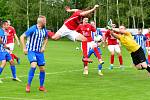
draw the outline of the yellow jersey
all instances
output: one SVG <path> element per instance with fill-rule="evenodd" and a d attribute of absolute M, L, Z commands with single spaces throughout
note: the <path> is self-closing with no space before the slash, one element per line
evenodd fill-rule
<path fill-rule="evenodd" d="M 130 32 L 126 32 L 123 34 L 119 34 L 119 39 L 122 45 L 124 45 L 129 52 L 131 53 L 136 51 L 140 48 L 140 44 L 139 46 L 133 38 Z"/>

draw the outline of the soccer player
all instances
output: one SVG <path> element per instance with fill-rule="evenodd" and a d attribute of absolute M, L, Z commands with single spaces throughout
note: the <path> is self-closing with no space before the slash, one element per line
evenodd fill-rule
<path fill-rule="evenodd" d="M 150 27 L 148 30 L 148 33 L 145 34 L 146 38 L 147 38 L 146 43 L 146 47 L 148 54 L 148 63 L 150 63 Z"/>
<path fill-rule="evenodd" d="M 28 59 L 31 65 L 30 70 L 28 74 L 28 82 L 26 88 L 26 92 L 30 92 L 30 88 L 32 80 L 33 79 L 37 64 L 39 67 L 40 71 L 39 75 L 40 85 L 39 90 L 42 91 L 46 92 L 46 90 L 44 86 L 45 76 L 45 67 L 44 69 L 45 64 L 44 53 L 46 45 L 48 41 L 48 37 L 47 30 L 45 27 L 46 23 L 46 17 L 44 16 L 39 16 L 37 20 L 37 24 L 32 26 L 32 27 L 29 28 L 25 33 L 21 35 L 20 39 L 22 44 L 24 53 L 28 55 Z M 25 37 L 29 38 L 28 39 L 26 45 L 25 44 Z"/>
<path fill-rule="evenodd" d="M 14 37 L 16 40 L 19 47 L 20 45 L 20 43 L 18 38 L 16 34 L 16 32 L 14 28 L 14 27 L 11 26 L 10 20 L 7 20 L 8 24 L 8 28 L 5 30 L 7 34 L 7 41 L 6 46 L 10 48 L 10 50 L 9 51 L 13 60 L 16 59 L 18 64 L 20 64 L 20 58 L 18 57 L 14 54 L 13 53 L 15 43 L 14 42 Z"/>
<path fill-rule="evenodd" d="M 88 18 L 84 17 L 86 18 L 83 18 L 83 20 L 82 24 L 81 24 L 77 27 L 76 31 L 84 35 L 87 39 L 87 41 L 82 41 L 81 44 L 82 49 L 83 53 L 83 58 L 88 58 L 88 47 L 92 47 L 92 48 L 96 54 L 97 57 L 100 64 L 101 64 L 105 63 L 103 62 L 101 57 L 97 48 L 97 44 L 95 43 L 94 42 L 92 38 L 91 32 L 96 32 L 95 26 L 94 28 L 91 24 L 88 23 Z M 84 63 L 84 72 L 82 73 L 87 74 L 88 74 L 88 68 L 87 64 L 89 64 L 85 61 L 83 61 Z"/>
<path fill-rule="evenodd" d="M 118 42 L 116 38 L 115 38 L 110 34 L 110 30 L 107 30 L 106 34 L 105 32 L 104 41 L 104 47 L 106 44 L 106 39 L 107 41 L 108 49 L 111 54 L 110 59 L 110 65 L 109 69 L 113 69 L 114 63 L 114 57 L 115 51 L 118 55 L 118 59 L 120 64 L 120 68 L 123 68 L 123 61 L 120 47 Z M 114 24 L 112 24 L 112 27 L 114 28 L 117 26 Z"/>
<path fill-rule="evenodd" d="M 5 50 L 10 48 L 6 46 L 7 40 L 7 33 L 4 31 L 8 28 L 8 24 L 7 21 L 2 21 L 1 24 L 2 24 L 2 28 L 0 30 L 0 59 L 1 63 L 0 68 L 0 75 L 1 75 L 3 70 L 6 65 L 7 60 L 10 64 L 10 67 L 12 72 L 13 80 L 21 82 L 21 81 L 18 77 L 17 79 L 16 72 L 16 68 L 14 62 L 11 57 L 11 55 Z M 1 83 L 2 83 L 1 79 L 0 82 Z"/>
<path fill-rule="evenodd" d="M 57 34 L 51 34 L 51 38 L 55 40 L 61 39 L 60 38 L 65 36 L 71 40 L 76 41 L 74 40 L 84 41 L 88 40 L 81 34 L 77 32 L 76 33 L 76 28 L 78 27 L 81 22 L 82 18 L 95 11 L 97 7 L 98 9 L 99 5 L 95 5 L 92 9 L 84 11 L 83 10 L 75 9 L 70 9 L 68 6 L 66 9 L 67 12 L 73 12 L 72 16 L 69 18 L 65 20 L 63 26 L 55 33 Z M 82 59 L 85 61 L 92 62 L 90 59 L 86 58 Z"/>
<path fill-rule="evenodd" d="M 138 44 L 136 42 L 133 38 L 130 32 L 126 31 L 125 25 L 124 27 L 123 25 L 119 27 L 119 30 L 113 29 L 112 28 L 108 26 L 107 28 L 111 30 L 110 34 L 111 33 L 113 37 L 117 38 L 125 47 L 131 54 L 132 59 L 134 64 L 136 68 L 140 70 L 145 69 L 149 72 L 150 75 L 150 67 L 147 65 L 145 55 L 143 50 L 141 46 Z M 114 33 L 116 32 L 120 33 L 118 34 Z"/>

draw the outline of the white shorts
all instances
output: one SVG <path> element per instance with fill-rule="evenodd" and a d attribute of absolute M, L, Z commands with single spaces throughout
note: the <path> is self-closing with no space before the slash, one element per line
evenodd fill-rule
<path fill-rule="evenodd" d="M 96 43 L 93 41 L 89 42 L 87 42 L 87 52 L 89 52 L 89 50 L 95 48 L 93 47 L 97 47 L 97 43 Z M 82 49 L 82 41 L 81 43 L 81 51 Z"/>
<path fill-rule="evenodd" d="M 68 29 L 66 25 L 64 25 L 55 33 L 57 34 L 58 32 L 59 36 L 60 34 L 62 38 L 63 37 L 65 36 L 71 40 L 74 41 L 76 40 L 76 36 L 77 37 L 81 34 L 79 33 L 74 30 L 72 30 Z"/>
<path fill-rule="evenodd" d="M 10 48 L 11 51 L 15 50 L 14 49 L 14 43 L 10 43 L 5 45 Z"/>
<path fill-rule="evenodd" d="M 108 45 L 108 50 L 111 52 L 115 52 L 120 53 L 121 52 L 120 47 L 118 44 L 116 45 Z"/>

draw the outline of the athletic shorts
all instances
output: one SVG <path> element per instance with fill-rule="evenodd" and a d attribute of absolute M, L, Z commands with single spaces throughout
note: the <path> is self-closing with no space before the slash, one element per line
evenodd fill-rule
<path fill-rule="evenodd" d="M 0 52 L 0 61 L 7 60 L 5 61 L 10 61 L 12 59 L 10 54 L 6 51 L 4 52 Z"/>
<path fill-rule="evenodd" d="M 93 47 L 97 47 L 97 43 L 96 43 L 93 41 L 89 42 L 87 42 L 87 52 L 89 52 L 89 50 L 95 48 Z M 82 41 L 81 43 L 81 51 L 82 49 Z"/>
<path fill-rule="evenodd" d="M 146 61 L 146 59 L 143 49 L 141 47 L 136 51 L 131 53 L 131 56 L 134 64 L 137 65 L 141 63 Z"/>
<path fill-rule="evenodd" d="M 94 53 L 95 57 L 97 57 L 95 52 L 94 51 L 94 49 L 90 49 L 88 53 L 88 58 Z M 98 51 L 100 54 L 101 56 L 102 54 L 102 52 L 100 48 L 98 47 L 97 46 Z"/>
<path fill-rule="evenodd" d="M 44 66 L 45 64 L 44 53 L 31 51 L 28 51 L 28 59 L 30 63 L 35 62 L 37 62 L 37 65 L 40 66 Z"/>
<path fill-rule="evenodd" d="M 79 33 L 74 30 L 72 30 L 68 29 L 66 25 L 64 25 L 55 33 L 57 34 L 58 32 L 59 36 L 60 34 L 62 38 L 63 37 L 65 36 L 71 40 L 74 41 L 76 40 L 76 36 L 77 37 L 81 34 Z"/>
<path fill-rule="evenodd" d="M 12 50 L 13 52 L 14 48 L 14 43 L 10 43 L 5 45 L 11 49 L 9 50 Z"/>
<path fill-rule="evenodd" d="M 121 52 L 120 47 L 118 44 L 116 45 L 108 45 L 108 50 L 111 52 L 115 52 L 120 53 Z"/>

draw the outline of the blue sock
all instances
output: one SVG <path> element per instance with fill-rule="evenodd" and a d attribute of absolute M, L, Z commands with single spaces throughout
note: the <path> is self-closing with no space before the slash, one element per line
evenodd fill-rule
<path fill-rule="evenodd" d="M 39 78 L 40 80 L 40 86 L 43 86 L 45 78 L 45 72 L 40 72 Z"/>
<path fill-rule="evenodd" d="M 33 79 L 36 68 L 31 67 L 29 72 L 28 75 L 28 85 L 31 85 L 32 79 Z"/>
<path fill-rule="evenodd" d="M 147 57 L 146 59 L 146 63 L 149 64 Z"/>
<path fill-rule="evenodd" d="M 3 67 L 0 67 L 0 76 L 2 72 L 3 71 Z"/>
<path fill-rule="evenodd" d="M 98 70 L 102 70 L 102 64 L 99 64 L 98 66 Z"/>
<path fill-rule="evenodd" d="M 13 78 L 16 78 L 16 70 L 15 66 L 12 66 L 11 64 L 10 68 L 11 68 Z"/>

